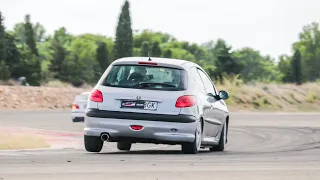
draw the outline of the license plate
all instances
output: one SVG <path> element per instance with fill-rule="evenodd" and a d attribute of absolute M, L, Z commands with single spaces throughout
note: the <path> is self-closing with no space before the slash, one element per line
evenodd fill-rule
<path fill-rule="evenodd" d="M 156 110 L 157 108 L 157 102 L 150 102 L 146 101 L 144 104 L 144 109 L 149 110 Z"/>
<path fill-rule="evenodd" d="M 121 104 L 121 108 L 129 108 L 136 109 L 153 110 L 157 110 L 157 102 L 147 101 L 122 101 Z"/>

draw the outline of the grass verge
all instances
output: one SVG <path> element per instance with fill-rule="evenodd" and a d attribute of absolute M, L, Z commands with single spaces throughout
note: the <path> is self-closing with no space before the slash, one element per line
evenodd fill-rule
<path fill-rule="evenodd" d="M 0 140 L 1 138 L 0 145 L 0 150 L 13 150 L 28 149 L 45 148 L 49 147 L 49 145 L 45 140 L 45 139 L 39 136 L 21 133 L 20 133 L 0 132 Z"/>
<path fill-rule="evenodd" d="M 300 86 L 293 84 L 260 83 L 245 84 L 239 79 L 235 76 L 230 78 L 225 78 L 223 84 L 216 83 L 218 90 L 227 90 L 230 94 L 230 98 L 226 102 L 228 106 L 231 111 L 249 111 L 290 112 L 319 112 L 320 108 L 320 83 L 315 82 L 311 83 L 306 83 Z"/>

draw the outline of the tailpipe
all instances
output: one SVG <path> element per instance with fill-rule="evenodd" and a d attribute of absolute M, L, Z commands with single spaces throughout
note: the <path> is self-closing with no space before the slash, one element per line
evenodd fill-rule
<path fill-rule="evenodd" d="M 105 133 L 104 132 L 101 136 L 101 140 L 104 141 L 108 141 L 110 137 L 109 134 Z"/>

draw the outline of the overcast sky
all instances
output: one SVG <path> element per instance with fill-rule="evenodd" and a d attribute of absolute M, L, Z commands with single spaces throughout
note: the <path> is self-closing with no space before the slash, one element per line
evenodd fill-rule
<path fill-rule="evenodd" d="M 200 44 L 210 40 L 215 40 L 218 38 L 223 38 L 235 49 L 241 48 L 247 46 L 252 47 L 261 51 L 263 55 L 269 54 L 276 58 L 281 54 L 286 53 L 291 53 L 291 44 L 298 39 L 298 34 L 302 29 L 303 25 L 320 20 L 320 0 L 130 0 L 132 24 L 133 29 L 150 29 L 169 33 L 179 39 Z M 70 32 L 74 34 L 89 33 L 96 33 L 108 36 L 114 36 L 118 17 L 124 0 L 0 0 L 0 9 L 5 17 L 5 26 L 11 30 L 14 24 L 23 21 L 25 14 L 30 14 L 32 22 L 40 22 L 46 29 L 49 34 L 58 28 L 64 26 Z"/>

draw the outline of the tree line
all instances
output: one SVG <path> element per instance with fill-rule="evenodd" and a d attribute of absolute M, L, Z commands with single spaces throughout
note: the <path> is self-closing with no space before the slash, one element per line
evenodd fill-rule
<path fill-rule="evenodd" d="M 30 15 L 26 15 L 24 21 L 16 24 L 12 30 L 6 30 L 4 15 L 0 13 L 0 79 L 5 80 L 25 77 L 30 85 L 38 86 L 53 79 L 71 83 L 76 87 L 84 83 L 95 84 L 107 67 L 115 60 L 122 57 L 139 56 L 147 56 L 183 59 L 197 63 L 203 67 L 214 80 L 221 81 L 223 77 L 237 75 L 245 82 L 277 82 L 301 84 L 305 82 L 315 81 L 320 78 L 320 34 L 319 23 L 314 22 L 303 27 L 299 35 L 299 41 L 292 43 L 292 55 L 281 54 L 277 63 L 270 55 L 262 55 L 259 51 L 249 47 L 234 49 L 223 39 L 212 40 L 200 45 L 178 40 L 170 34 L 149 30 L 133 31 L 131 27 L 130 6 L 129 1 L 124 1 L 119 18 L 115 38 L 92 34 L 71 35 L 64 26 L 58 29 L 51 35 L 47 35 L 44 27 L 39 23 L 32 23 Z"/>

